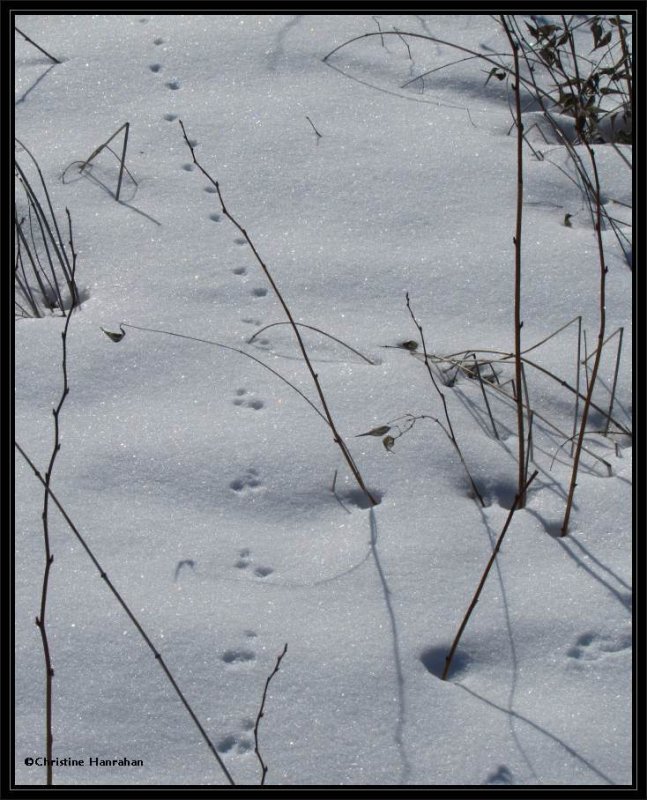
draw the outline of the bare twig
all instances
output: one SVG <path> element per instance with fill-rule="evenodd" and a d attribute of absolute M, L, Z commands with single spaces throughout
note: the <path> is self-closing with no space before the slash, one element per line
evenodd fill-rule
<path fill-rule="evenodd" d="M 202 173 L 216 189 L 220 201 L 223 214 L 231 221 L 244 237 L 271 286 L 285 313 L 292 327 L 308 369 L 314 383 L 327 419 L 333 435 L 333 439 L 340 449 L 342 454 L 359 486 L 373 507 L 379 503 L 367 487 L 359 470 L 346 444 L 335 425 L 318 376 L 313 367 L 297 325 L 291 312 L 269 269 L 261 257 L 247 232 L 226 208 L 219 185 L 196 159 L 194 148 L 188 138 L 183 123 L 179 120 L 185 141 L 190 150 L 194 163 Z"/>
<path fill-rule="evenodd" d="M 442 401 L 447 427 L 446 432 L 450 440 L 455 448 L 464 467 L 473 490 L 481 505 L 486 506 L 483 498 L 470 473 L 455 435 L 449 414 L 446 399 L 443 392 L 439 388 L 432 371 L 426 346 L 423 328 L 416 318 L 411 306 L 409 295 L 407 291 L 406 296 L 406 302 L 409 313 L 419 333 L 423 350 L 423 356 L 425 365 L 433 386 Z"/>
<path fill-rule="evenodd" d="M 307 396 L 299 389 L 281 374 L 259 359 L 246 351 L 216 341 L 203 339 L 161 329 L 154 329 L 146 327 L 133 325 L 128 323 L 122 323 L 122 326 L 147 332 L 162 334 L 207 344 L 240 354 L 252 360 L 266 369 L 281 380 L 303 398 L 325 423 L 329 425 L 328 420 Z M 114 341 L 120 341 L 121 337 L 114 339 L 110 332 L 103 330 Z"/>
<path fill-rule="evenodd" d="M 364 355 L 360 352 L 340 339 L 314 326 L 303 323 L 295 323 L 300 327 L 306 328 L 312 330 L 321 334 L 340 344 L 371 365 L 375 365 L 375 362 L 371 361 L 368 357 Z M 288 322 L 277 322 L 264 326 L 253 334 L 247 341 L 249 345 L 263 332 L 273 327 L 291 324 Z"/>
<path fill-rule="evenodd" d="M 578 439 L 573 460 L 573 466 L 566 507 L 561 530 L 561 537 L 567 536 L 574 495 L 577 482 L 577 476 L 584 437 L 602 353 L 605 332 L 606 316 L 605 298 L 606 294 L 606 276 L 608 269 L 605 263 L 604 249 L 601 232 L 601 209 L 600 186 L 595 154 L 585 137 L 583 143 L 585 145 L 591 161 L 593 171 L 597 214 L 595 227 L 598 249 L 600 270 L 599 289 L 599 319 L 598 342 L 587 393 L 584 403 Z"/>
<path fill-rule="evenodd" d="M 51 499 L 57 507 L 74 535 L 83 548 L 98 571 L 105 584 L 121 606 L 156 659 L 197 728 L 231 785 L 236 785 L 231 775 L 224 764 L 212 742 L 163 659 L 162 655 L 158 652 L 153 643 L 132 611 L 114 585 L 82 535 L 76 527 L 53 491 L 25 451 L 16 440 L 14 446 L 22 456 Z"/>
<path fill-rule="evenodd" d="M 265 785 L 265 781 L 268 769 L 260 753 L 258 736 L 260 721 L 264 714 L 264 709 L 269 685 L 273 677 L 279 670 L 281 662 L 287 651 L 288 647 L 287 642 L 282 651 L 277 658 L 276 663 L 272 672 L 268 677 L 266 681 L 261 703 L 254 727 L 255 752 L 260 764 L 262 772 L 260 784 L 261 786 Z"/>
<path fill-rule="evenodd" d="M 538 470 L 535 470 L 515 498 L 501 533 L 498 538 L 490 558 L 483 573 L 475 593 L 454 639 L 445 661 L 445 665 L 441 680 L 446 680 L 448 675 L 453 657 L 468 621 L 477 603 L 489 573 L 499 551 L 515 512 L 518 508 L 521 494 L 525 496 L 530 485 L 538 474 Z"/>
<path fill-rule="evenodd" d="M 573 438 L 575 436 L 577 428 L 577 424 L 579 408 L 579 396 L 581 363 L 580 365 L 581 353 L 582 325 L 581 315 L 578 319 L 578 333 L 577 354 L 576 377 L 576 395 L 574 407 L 573 434 Z M 574 454 L 574 438 L 570 454 L 572 458 Z"/>
<path fill-rule="evenodd" d="M 518 480 L 519 508 L 525 507 L 525 498 L 522 488 L 526 484 L 525 461 L 524 409 L 522 390 L 521 331 L 523 323 L 521 319 L 521 247 L 523 200 L 523 130 L 521 106 L 519 55 L 519 44 L 513 38 L 505 16 L 501 14 L 501 21 L 513 51 L 514 71 L 515 122 L 517 129 L 517 190 L 516 227 L 514 239 L 515 255 L 514 308 L 514 344 L 517 421 L 518 453 Z"/>
<path fill-rule="evenodd" d="M 98 147 L 93 152 L 80 166 L 79 171 L 82 172 L 99 153 L 105 148 L 113 152 L 108 146 L 111 141 L 124 129 L 124 138 L 121 158 L 119 158 L 120 164 L 119 178 L 115 195 L 115 199 L 119 202 L 122 181 L 125 168 L 125 162 L 130 123 L 126 122 L 121 126 L 103 143 Z"/>
<path fill-rule="evenodd" d="M 49 59 L 56 64 L 60 64 L 62 62 L 56 58 L 49 53 L 35 42 L 29 37 L 14 25 L 14 29 L 29 43 L 45 55 Z"/>
<path fill-rule="evenodd" d="M 612 412 L 616 393 L 622 347 L 624 328 L 620 327 L 620 332 L 616 357 L 616 361 L 609 408 L 604 431 L 605 431 L 605 435 L 608 435 Z"/>
<path fill-rule="evenodd" d="M 46 623 L 47 604 L 50 573 L 54 558 L 51 548 L 49 524 L 49 489 L 55 461 L 61 448 L 59 419 L 61 410 L 69 392 L 67 364 L 67 336 L 70 320 L 75 307 L 75 299 L 72 297 L 72 304 L 67 315 L 62 334 L 62 365 L 63 385 L 58 404 L 53 410 L 54 430 L 54 442 L 45 476 L 45 486 L 42 516 L 45 563 L 42 583 L 40 609 L 35 619 L 35 623 L 40 632 L 45 664 L 45 742 L 46 764 L 46 786 L 53 786 L 53 681 L 54 673 Z M 76 253 L 74 249 L 71 216 L 66 208 L 69 228 L 69 240 L 72 256 L 71 276 L 74 281 L 76 267 Z"/>
<path fill-rule="evenodd" d="M 320 138 L 322 138 L 322 134 L 318 131 L 316 127 L 312 121 L 309 116 L 306 115 L 306 119 L 310 124 L 314 131 L 317 137 L 317 145 L 318 143 Z"/>
<path fill-rule="evenodd" d="M 491 409 L 486 391 L 485 390 L 483 379 L 481 375 L 479 362 L 474 354 L 474 362 L 480 386 L 486 407 L 490 420 L 495 438 L 500 439 L 498 432 Z"/>

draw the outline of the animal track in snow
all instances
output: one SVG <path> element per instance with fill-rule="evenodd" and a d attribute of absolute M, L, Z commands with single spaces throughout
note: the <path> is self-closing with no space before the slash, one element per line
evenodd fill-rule
<path fill-rule="evenodd" d="M 253 558 L 250 549 L 244 549 L 239 552 L 239 557 L 235 564 L 235 567 L 242 570 L 250 568 L 253 563 Z M 253 569 L 253 573 L 256 577 L 263 578 L 267 577 L 275 571 L 271 567 L 260 565 Z M 250 630 L 245 632 L 249 638 L 255 638 L 257 634 L 253 631 Z"/>
<path fill-rule="evenodd" d="M 219 753 L 225 754 L 233 751 L 235 747 L 236 752 L 241 753 L 249 752 L 253 747 L 253 742 L 250 736 L 231 734 L 224 737 L 217 743 L 216 748 Z"/>
<path fill-rule="evenodd" d="M 485 782 L 488 785 L 509 785 L 513 783 L 513 775 L 506 765 L 500 765 L 497 770 L 491 773 L 488 777 Z"/>
<path fill-rule="evenodd" d="M 158 46 L 164 44 L 165 42 L 165 40 L 163 38 L 159 37 L 155 39 L 154 38 L 153 43 Z"/>
<path fill-rule="evenodd" d="M 213 194 L 217 193 L 217 191 L 214 186 L 209 185 L 203 188 L 206 193 Z"/>
<path fill-rule="evenodd" d="M 196 166 L 192 163 L 186 163 L 182 165 L 182 169 L 186 171 L 194 171 L 195 167 Z"/>
<path fill-rule="evenodd" d="M 230 484 L 230 488 L 237 493 L 247 493 L 251 491 L 258 491 L 264 488 L 264 485 L 258 476 L 258 472 L 252 468 L 250 468 L 243 477 L 233 480 Z M 243 554 L 241 550 L 241 557 L 244 558 Z"/>
<path fill-rule="evenodd" d="M 249 394 L 247 390 L 243 388 L 236 389 L 236 397 L 233 401 L 233 404 L 237 406 L 244 406 L 258 411 L 264 407 L 263 401 L 252 397 L 245 397 Z"/>
<path fill-rule="evenodd" d="M 172 122 L 178 119 L 178 115 L 176 114 L 170 113 L 166 113 L 163 118 L 167 121 Z"/>
<path fill-rule="evenodd" d="M 595 661 L 601 658 L 630 649 L 632 645 L 631 634 L 624 634 L 614 639 L 610 637 L 597 634 L 593 632 L 587 632 L 578 637 L 576 644 L 567 651 L 567 655 L 571 658 L 577 661 Z"/>
<path fill-rule="evenodd" d="M 162 64 L 156 63 L 149 65 L 149 69 L 154 73 L 159 73 L 163 68 Z"/>
<path fill-rule="evenodd" d="M 171 90 L 178 90 L 181 88 L 181 84 L 179 80 L 177 79 L 172 79 L 166 83 L 167 88 Z"/>
<path fill-rule="evenodd" d="M 254 651 L 243 648 L 233 648 L 225 651 L 220 659 L 226 664 L 231 665 L 248 664 L 256 660 L 256 654 Z"/>
<path fill-rule="evenodd" d="M 232 270 L 233 274 L 241 276 L 246 275 L 247 271 L 246 267 L 237 267 Z"/>
<path fill-rule="evenodd" d="M 250 294 L 255 297 L 263 297 L 267 295 L 268 294 L 268 290 L 264 287 L 258 287 L 251 290 Z"/>
<path fill-rule="evenodd" d="M 234 238 L 234 243 L 240 246 L 244 245 L 247 243 L 245 238 L 239 237 L 235 239 Z"/>
<path fill-rule="evenodd" d="M 217 213 L 212 213 L 209 215 L 209 219 L 213 221 L 218 222 L 221 220 L 221 215 Z"/>
<path fill-rule="evenodd" d="M 246 324 L 248 324 L 256 326 L 260 326 L 262 323 L 262 321 L 258 319 L 254 318 L 246 317 L 247 318 L 242 318 L 242 322 Z"/>

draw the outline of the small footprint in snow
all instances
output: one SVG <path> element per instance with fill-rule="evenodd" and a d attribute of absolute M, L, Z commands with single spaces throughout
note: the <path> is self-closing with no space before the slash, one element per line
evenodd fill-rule
<path fill-rule="evenodd" d="M 217 744 L 216 748 L 220 753 L 225 754 L 235 751 L 241 754 L 251 751 L 253 747 L 253 740 L 248 736 L 244 735 L 229 734 L 221 739 Z M 252 722 L 252 728 L 247 730 L 252 730 L 254 726 Z"/>
<path fill-rule="evenodd" d="M 172 79 L 166 83 L 167 88 L 171 89 L 172 90 L 178 90 L 181 88 L 181 84 L 179 80 L 177 79 Z"/>
<path fill-rule="evenodd" d="M 204 189 L 205 192 L 210 194 L 214 194 L 217 192 L 216 188 L 210 185 L 208 187 L 207 185 Z"/>
<path fill-rule="evenodd" d="M 221 215 L 217 213 L 213 213 L 209 215 L 209 219 L 213 221 L 218 222 L 221 220 Z"/>
<path fill-rule="evenodd" d="M 251 561 L 251 553 L 249 549 L 243 549 L 239 551 L 239 558 L 235 564 L 236 567 L 240 569 L 245 569 L 250 565 Z"/>
<path fill-rule="evenodd" d="M 235 567 L 242 570 L 250 568 L 253 562 L 253 558 L 249 549 L 246 549 L 239 551 L 239 557 L 235 564 Z M 253 569 L 253 573 L 256 577 L 263 578 L 267 577 L 275 571 L 271 567 L 260 565 Z M 250 638 L 254 638 L 258 635 L 253 631 L 245 631 L 246 635 Z"/>
<path fill-rule="evenodd" d="M 149 69 L 154 73 L 158 73 L 163 69 L 162 65 L 158 63 L 154 63 L 154 64 L 149 65 Z"/>
<path fill-rule="evenodd" d="M 194 171 L 195 167 L 196 166 L 192 163 L 186 163 L 182 165 L 182 169 L 186 171 Z"/>
<path fill-rule="evenodd" d="M 588 632 L 583 634 L 577 639 L 576 644 L 567 651 L 567 655 L 576 661 L 595 661 L 632 648 L 632 639 L 630 633 L 623 634 L 615 639 L 607 636 L 597 634 L 593 632 Z"/>
<path fill-rule="evenodd" d="M 236 397 L 233 401 L 233 404 L 237 406 L 244 406 L 258 411 L 264 407 L 263 401 L 252 397 L 245 397 L 249 394 L 247 390 L 243 388 L 236 389 Z"/>
<path fill-rule="evenodd" d="M 258 476 L 258 472 L 252 468 L 250 468 L 243 477 L 236 479 L 230 483 L 230 488 L 237 493 L 247 493 L 250 491 L 258 491 L 264 488 L 264 485 Z M 243 557 L 241 550 L 241 557 Z"/>
<path fill-rule="evenodd" d="M 172 122 L 178 119 L 178 115 L 172 113 L 168 113 L 164 115 L 164 119 L 167 121 Z"/>
<path fill-rule="evenodd" d="M 242 276 L 246 274 L 248 272 L 247 271 L 246 267 L 237 267 L 232 270 L 233 274 Z"/>
<path fill-rule="evenodd" d="M 489 775 L 485 783 L 491 785 L 509 785 L 513 783 L 513 776 L 509 769 L 504 765 L 500 765 L 497 770 Z"/>
<path fill-rule="evenodd" d="M 225 664 L 230 665 L 248 664 L 256 660 L 256 655 L 254 651 L 242 648 L 235 648 L 233 649 L 229 649 L 223 653 L 221 659 Z"/>
<path fill-rule="evenodd" d="M 234 238 L 234 243 L 240 246 L 245 245 L 247 242 L 245 238 L 239 237 L 235 239 Z"/>
<path fill-rule="evenodd" d="M 260 326 L 263 322 L 259 319 L 246 317 L 247 318 L 242 318 L 242 322 L 246 324 L 248 324 L 256 326 Z"/>
<path fill-rule="evenodd" d="M 251 290 L 250 294 L 255 297 L 264 297 L 268 294 L 268 290 L 264 287 L 258 287 Z"/>
<path fill-rule="evenodd" d="M 155 39 L 154 38 L 153 43 L 158 46 L 164 44 L 165 42 L 165 40 L 159 37 Z"/>

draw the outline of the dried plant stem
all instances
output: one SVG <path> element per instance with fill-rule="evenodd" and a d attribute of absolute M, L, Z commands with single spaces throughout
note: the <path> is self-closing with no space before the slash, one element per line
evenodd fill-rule
<path fill-rule="evenodd" d="M 619 331 L 620 331 L 617 351 L 613 382 L 612 386 L 610 403 L 604 431 L 606 436 L 608 435 L 612 412 L 616 393 L 622 347 L 624 328 L 620 327 Z"/>
<path fill-rule="evenodd" d="M 22 456 L 44 488 L 47 493 L 62 515 L 74 535 L 98 571 L 105 584 L 121 606 L 156 659 L 172 686 L 177 695 L 187 710 L 197 728 L 231 785 L 236 785 L 231 775 L 224 764 L 212 742 L 164 661 L 162 656 L 156 649 L 153 643 L 134 614 L 112 582 L 82 535 L 76 527 L 53 491 L 25 451 L 16 440 L 14 446 Z"/>
<path fill-rule="evenodd" d="M 123 322 L 121 325 L 128 328 L 148 332 L 166 335 L 188 340 L 211 345 L 223 349 L 240 354 L 252 360 L 266 369 L 281 380 L 303 398 L 318 416 L 323 420 L 325 424 L 329 425 L 328 420 L 307 396 L 297 387 L 282 375 L 267 364 L 251 354 L 243 350 L 216 341 L 204 339 L 161 329 L 155 329 L 131 324 Z"/>
<path fill-rule="evenodd" d="M 358 468 L 354 461 L 348 448 L 336 427 L 327 403 L 318 375 L 315 371 L 306 349 L 297 324 L 283 296 L 265 263 L 258 252 L 247 232 L 231 214 L 225 206 L 219 183 L 215 181 L 196 159 L 194 148 L 190 143 L 181 119 L 180 123 L 185 141 L 190 150 L 194 163 L 211 184 L 215 187 L 221 204 L 222 212 L 234 225 L 240 232 L 250 247 L 255 258 L 269 282 L 291 325 L 298 343 L 305 362 L 316 388 L 323 410 L 332 432 L 334 441 L 338 446 L 355 479 L 371 504 L 374 507 L 378 502 L 368 489 Z"/>
<path fill-rule="evenodd" d="M 608 269 L 605 263 L 604 248 L 602 240 L 601 227 L 602 214 L 601 209 L 600 186 L 595 154 L 589 143 L 585 139 L 584 144 L 590 157 L 594 179 L 596 210 L 596 217 L 595 228 L 598 250 L 600 271 L 599 292 L 599 317 L 598 346 L 596 351 L 590 378 L 587 395 L 584 401 L 578 439 L 573 460 L 573 467 L 564 517 L 560 533 L 563 538 L 567 535 L 574 494 L 577 483 L 577 476 L 582 448 L 593 394 L 600 364 L 605 333 L 606 317 L 606 276 Z"/>
<path fill-rule="evenodd" d="M 524 357 L 522 359 L 523 364 L 530 366 L 546 375 L 582 400 L 586 400 L 586 394 L 579 392 L 566 381 L 556 375 L 546 368 Z M 462 364 L 455 357 L 471 351 L 463 351 L 442 357 L 433 355 L 429 356 L 430 360 L 437 362 L 444 362 L 452 364 Z M 476 352 L 495 354 L 503 357 L 494 363 L 500 363 L 513 357 L 512 354 L 501 351 L 493 350 L 477 350 Z M 630 429 L 623 425 L 616 419 L 612 417 L 611 421 L 620 431 L 630 437 L 633 435 Z M 599 406 L 591 401 L 591 408 L 606 416 L 608 415 L 608 409 L 603 409 Z M 486 382 L 492 388 L 501 391 L 498 387 L 494 386 L 490 383 Z M 537 414 L 538 419 L 544 419 Z"/>
<path fill-rule="evenodd" d="M 485 390 L 483 379 L 481 375 L 479 363 L 474 353 L 474 362 L 482 394 L 490 420 L 492 426 L 493 434 L 498 441 L 500 438 L 494 419 L 487 394 Z"/>
<path fill-rule="evenodd" d="M 354 348 L 335 336 L 324 331 L 319 328 L 303 323 L 296 323 L 299 327 L 306 328 L 319 333 L 328 338 L 340 344 L 372 366 L 376 364 L 366 356 Z M 288 322 L 276 322 L 264 326 L 253 334 L 247 341 L 248 344 L 252 344 L 257 337 L 267 330 L 273 327 L 291 324 Z"/>
<path fill-rule="evenodd" d="M 632 118 L 633 116 L 634 97 L 633 93 L 632 76 L 633 72 L 632 68 L 631 57 L 628 50 L 625 31 L 621 20 L 620 15 L 616 15 L 616 20 L 617 28 L 625 65 L 626 83 L 627 83 L 629 104 L 631 111 Z"/>
<path fill-rule="evenodd" d="M 30 206 L 34 211 L 41 231 L 43 244 L 45 248 L 48 261 L 56 284 L 58 283 L 55 273 L 50 247 L 55 255 L 68 287 L 70 296 L 78 306 L 79 299 L 78 290 L 75 283 L 71 277 L 71 264 L 66 250 L 63 244 L 63 240 L 45 180 L 37 160 L 23 142 L 16 138 L 15 140 L 27 154 L 32 162 L 38 174 L 49 213 L 49 219 L 37 195 L 26 174 L 18 162 L 14 161 L 19 180 L 24 188 Z M 34 271 L 36 271 L 33 259 L 31 259 Z M 65 309 L 61 308 L 63 315 L 65 315 Z M 60 290 L 58 294 L 60 299 Z"/>
<path fill-rule="evenodd" d="M 93 152 L 80 166 L 79 171 L 82 172 L 97 155 L 105 148 L 114 153 L 108 146 L 111 141 L 124 129 L 124 138 L 121 158 L 118 157 L 120 164 L 119 178 L 115 195 L 115 199 L 119 202 L 119 198 L 125 165 L 125 162 L 129 133 L 130 122 L 126 122 L 121 126 L 103 143 L 98 147 Z"/>
<path fill-rule="evenodd" d="M 501 533 L 498 538 L 490 558 L 483 573 L 475 593 L 452 644 L 445 661 L 445 665 L 441 680 L 446 680 L 448 675 L 452 660 L 468 621 L 477 603 L 489 573 L 499 551 L 515 512 L 519 507 L 520 495 L 522 492 L 525 497 L 528 489 L 532 482 L 539 473 L 535 470 L 515 498 Z"/>
<path fill-rule="evenodd" d="M 268 768 L 263 759 L 260 752 L 258 735 L 260 722 L 264 714 L 265 703 L 270 682 L 274 676 L 279 670 L 281 662 L 287 651 L 288 647 L 287 642 L 279 655 L 273 670 L 266 681 L 259 710 L 255 723 L 254 730 L 255 752 L 260 764 L 262 773 L 260 784 L 261 786 L 265 785 L 265 781 L 268 770 Z"/>
<path fill-rule="evenodd" d="M 310 124 L 314 131 L 317 137 L 317 144 L 319 143 L 319 139 L 322 138 L 322 134 L 318 131 L 316 127 L 312 121 L 309 116 L 306 115 L 306 119 Z"/>
<path fill-rule="evenodd" d="M 454 432 L 448 410 L 446 399 L 444 394 L 440 389 L 436 381 L 432 371 L 426 346 L 423 328 L 416 318 L 411 306 L 409 295 L 407 291 L 406 296 L 406 304 L 410 315 L 419 333 L 423 350 L 424 363 L 433 386 L 440 398 L 443 405 L 444 413 L 447 424 L 447 429 L 442 426 L 456 450 L 465 469 L 472 488 L 482 507 L 484 507 L 485 503 L 482 496 L 475 483 L 467 466 Z"/>
<path fill-rule="evenodd" d="M 518 480 L 519 508 L 525 507 L 525 497 L 522 489 L 526 481 L 525 460 L 524 410 L 522 381 L 521 340 L 521 330 L 523 323 L 521 319 L 521 246 L 523 203 L 523 130 L 521 106 L 519 57 L 519 45 L 513 38 L 504 15 L 501 15 L 501 21 L 513 51 L 514 71 L 515 122 L 517 130 L 517 187 L 516 210 L 516 227 L 514 239 L 515 255 L 514 304 L 514 343 L 518 454 Z"/>
<path fill-rule="evenodd" d="M 60 64 L 62 62 L 56 58 L 49 53 L 35 42 L 18 28 L 14 26 L 15 31 L 19 33 L 25 40 L 41 52 L 49 59 L 56 64 Z"/>
<path fill-rule="evenodd" d="M 70 320 L 75 307 L 75 301 L 73 296 L 72 303 L 66 318 L 62 334 L 62 364 L 63 386 L 57 406 L 53 409 L 54 431 L 54 443 L 45 476 L 45 486 L 42 516 L 45 565 L 42 582 L 40 608 L 35 623 L 40 633 L 45 664 L 45 742 L 46 766 L 46 786 L 53 786 L 53 683 L 54 673 L 48 636 L 46 615 L 50 572 L 54 559 L 51 547 L 49 524 L 49 489 L 53 470 L 57 456 L 61 448 L 59 419 L 61 410 L 69 392 L 67 364 L 67 336 Z M 66 208 L 69 228 L 69 242 L 72 254 L 71 277 L 74 282 L 76 268 L 76 253 L 74 249 L 71 216 Z"/>
<path fill-rule="evenodd" d="M 573 457 L 574 453 L 574 444 L 577 428 L 577 424 L 579 408 L 580 387 L 581 353 L 582 325 L 581 317 L 578 317 L 578 332 L 577 353 L 576 376 L 576 386 L 575 384 L 576 395 L 574 407 L 573 434 L 570 456 Z"/>
<path fill-rule="evenodd" d="M 353 37 L 334 48 L 321 59 L 325 63 L 340 50 L 360 40 L 377 36 L 383 37 L 388 36 L 408 37 L 430 41 L 441 45 L 445 45 L 458 51 L 466 53 L 494 66 L 498 70 L 511 74 L 512 70 L 504 64 L 485 54 L 457 44 L 431 35 L 405 31 L 389 31 L 381 30 L 377 32 L 369 32 Z M 537 86 L 531 81 L 521 77 L 521 83 L 525 86 L 534 90 L 539 96 L 552 103 L 552 99 L 549 93 Z"/>

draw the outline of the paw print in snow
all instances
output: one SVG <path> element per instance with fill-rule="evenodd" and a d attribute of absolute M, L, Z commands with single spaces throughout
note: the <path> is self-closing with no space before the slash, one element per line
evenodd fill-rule
<path fill-rule="evenodd" d="M 260 399 L 252 397 L 250 392 L 244 388 L 240 388 L 236 390 L 236 397 L 233 401 L 233 405 L 248 407 L 258 411 L 264 407 L 264 403 Z"/>

